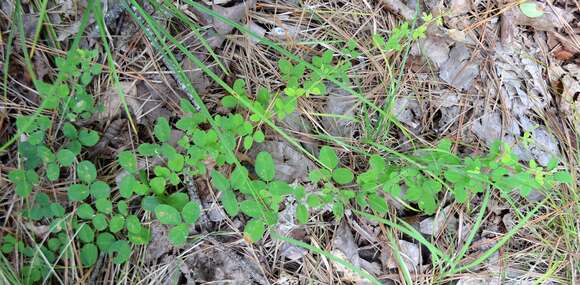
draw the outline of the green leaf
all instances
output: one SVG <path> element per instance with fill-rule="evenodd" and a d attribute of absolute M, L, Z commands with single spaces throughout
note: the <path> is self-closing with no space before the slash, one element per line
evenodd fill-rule
<path fill-rule="evenodd" d="M 60 167 L 55 163 L 48 163 L 46 167 L 46 175 L 49 181 L 57 181 L 60 176 Z"/>
<path fill-rule="evenodd" d="M 187 224 L 181 224 L 172 228 L 169 233 L 169 239 L 172 244 L 176 246 L 184 245 L 187 240 L 189 230 Z"/>
<path fill-rule="evenodd" d="M 281 73 L 286 74 L 286 75 L 291 73 L 293 68 L 292 64 L 287 60 L 285 59 L 282 59 L 278 60 L 278 66 L 280 70 Z"/>
<path fill-rule="evenodd" d="M 81 248 L 80 253 L 80 258 L 83 265 L 83 266 L 87 267 L 91 267 L 92 265 L 96 263 L 98 256 L 98 250 L 97 246 L 91 243 L 87 244 L 86 244 Z"/>
<path fill-rule="evenodd" d="M 152 190 L 155 194 L 160 195 L 164 193 L 165 192 L 166 182 L 164 178 L 160 177 L 154 177 L 156 178 L 151 179 L 149 183 Z"/>
<path fill-rule="evenodd" d="M 148 244 L 151 240 L 151 231 L 145 227 L 141 227 L 141 231 L 134 233 L 129 233 L 128 237 L 131 242 L 136 245 L 144 245 Z"/>
<path fill-rule="evenodd" d="M 65 214 L 65 210 L 63 206 L 58 203 L 51 203 L 49 207 L 50 209 L 50 211 L 54 217 L 63 217 Z"/>
<path fill-rule="evenodd" d="M 195 224 L 201 213 L 201 209 L 199 204 L 196 202 L 193 201 L 189 202 L 183 207 L 182 212 L 182 217 L 184 222 L 190 224 Z"/>
<path fill-rule="evenodd" d="M 248 222 L 247 223 L 244 228 L 244 235 L 246 239 L 252 242 L 256 242 L 262 238 L 265 231 L 265 226 L 262 220 L 253 219 Z"/>
<path fill-rule="evenodd" d="M 221 103 L 225 109 L 226 108 L 231 109 L 236 107 L 237 103 L 237 99 L 235 97 L 228 95 L 229 96 L 225 96 L 221 99 Z"/>
<path fill-rule="evenodd" d="M 243 140 L 243 145 L 245 150 L 249 150 L 252 146 L 254 141 L 253 137 L 249 136 L 245 136 Z"/>
<path fill-rule="evenodd" d="M 569 172 L 563 171 L 559 171 L 555 173 L 552 176 L 554 180 L 561 183 L 571 184 L 573 183 L 573 179 Z"/>
<path fill-rule="evenodd" d="M 68 122 L 63 125 L 62 133 L 63 131 L 64 136 L 70 139 L 76 139 L 78 135 L 77 132 L 76 128 L 70 123 Z"/>
<path fill-rule="evenodd" d="M 103 252 L 109 252 L 111 244 L 115 243 L 115 238 L 112 234 L 107 232 L 102 232 L 104 233 L 101 233 L 97 236 L 96 243 L 99 249 Z"/>
<path fill-rule="evenodd" d="M 97 180 L 91 184 L 90 189 L 90 193 L 94 199 L 110 198 L 110 186 L 106 183 L 102 181 L 98 180 Z"/>
<path fill-rule="evenodd" d="M 253 135 L 253 140 L 259 143 L 260 143 L 264 142 L 265 138 L 265 137 L 264 133 L 260 130 L 256 130 Z"/>
<path fill-rule="evenodd" d="M 227 191 L 222 191 L 221 201 L 224 208 L 227 213 L 232 217 L 238 214 L 239 209 L 238 208 L 238 203 L 236 197 L 236 196 L 233 191 L 229 190 L 225 190 Z"/>
<path fill-rule="evenodd" d="M 128 215 L 128 205 L 126 201 L 127 200 L 121 200 L 117 202 L 117 207 L 118 211 L 121 215 L 126 216 Z"/>
<path fill-rule="evenodd" d="M 85 160 L 86 161 L 81 161 L 77 166 L 77 174 L 80 180 L 86 183 L 90 183 L 94 181 L 95 180 L 97 176 L 97 172 L 95 167 L 93 163 Z"/>
<path fill-rule="evenodd" d="M 56 158 L 60 164 L 61 166 L 68 167 L 72 165 L 74 163 L 76 155 L 71 151 L 65 148 L 61 148 L 56 154 Z"/>
<path fill-rule="evenodd" d="M 85 199 L 89 196 L 89 187 L 83 184 L 72 184 L 67 191 L 67 194 L 69 201 L 81 201 Z"/>
<path fill-rule="evenodd" d="M 169 141 L 171 134 L 171 128 L 167 119 L 163 117 L 159 117 L 157 120 L 156 124 L 154 127 L 154 134 L 157 139 L 162 142 L 166 142 Z"/>
<path fill-rule="evenodd" d="M 45 165 L 46 164 L 53 162 L 55 160 L 55 156 L 53 152 L 47 147 L 45 145 L 41 145 L 37 147 L 37 154 Z"/>
<path fill-rule="evenodd" d="M 537 2 L 533 1 L 529 1 L 520 4 L 519 7 L 523 14 L 530 18 L 535 18 L 540 17 L 544 15 L 544 11 L 539 7 Z"/>
<path fill-rule="evenodd" d="M 8 177 L 11 182 L 15 184 L 29 183 L 28 182 L 27 177 L 27 173 L 25 170 L 21 169 L 14 169 L 16 170 L 12 170 L 8 173 Z"/>
<path fill-rule="evenodd" d="M 299 224 L 305 224 L 308 222 L 309 216 L 308 209 L 302 204 L 298 204 L 296 208 L 296 217 Z"/>
<path fill-rule="evenodd" d="M 138 183 L 139 183 L 133 175 L 130 174 L 123 177 L 119 185 L 119 192 L 121 196 L 121 197 L 126 198 L 126 199 L 131 197 L 133 193 L 133 189 L 136 188 Z"/>
<path fill-rule="evenodd" d="M 139 153 L 140 154 L 144 156 L 153 156 L 159 154 L 160 148 L 160 146 L 156 144 L 144 143 L 140 145 L 139 146 L 137 149 Z"/>
<path fill-rule="evenodd" d="M 84 129 L 79 132 L 79 133 L 78 137 L 81 144 L 85 146 L 93 146 L 97 144 L 99 140 L 99 135 L 96 131 Z"/>
<path fill-rule="evenodd" d="M 113 209 L 113 206 L 111 201 L 106 198 L 100 198 L 102 199 L 97 199 L 95 202 L 95 206 L 98 211 L 105 214 L 111 214 Z"/>
<path fill-rule="evenodd" d="M 339 168 L 335 170 L 334 170 L 332 174 L 332 176 L 333 180 L 339 184 L 343 185 L 348 184 L 352 182 L 354 178 L 354 176 L 350 169 L 346 168 Z"/>
<path fill-rule="evenodd" d="M 81 218 L 82 219 L 89 220 L 93 218 L 95 214 L 93 209 L 89 204 L 83 203 L 77 209 L 77 216 Z"/>
<path fill-rule="evenodd" d="M 138 217 L 134 215 L 129 215 L 126 220 L 125 225 L 129 233 L 138 234 L 142 229 L 141 223 Z"/>
<path fill-rule="evenodd" d="M 384 198 L 378 195 L 374 194 L 370 194 L 368 197 L 368 202 L 371 209 L 381 214 L 385 214 L 388 210 L 388 206 Z"/>
<path fill-rule="evenodd" d="M 319 159 L 327 168 L 332 169 L 336 168 L 338 165 L 339 161 L 335 151 L 331 148 L 327 146 L 323 146 L 320 151 L 319 158 Z"/>
<path fill-rule="evenodd" d="M 230 189 L 230 184 L 227 178 L 222 174 L 216 170 L 212 170 L 211 174 L 212 182 L 212 183 L 218 190 L 222 191 L 226 191 Z"/>
<path fill-rule="evenodd" d="M 257 201 L 253 200 L 245 200 L 240 203 L 240 210 L 245 214 L 253 218 L 259 218 L 263 213 L 263 208 Z"/>
<path fill-rule="evenodd" d="M 177 225 L 181 222 L 180 215 L 178 211 L 173 207 L 165 204 L 159 204 L 155 209 L 155 214 L 160 223 L 164 224 Z"/>
<path fill-rule="evenodd" d="M 275 173 L 275 165 L 274 161 L 272 157 L 269 153 L 265 151 L 261 151 L 256 157 L 255 166 L 255 170 L 257 175 L 263 180 L 268 182 L 274 179 Z"/>
<path fill-rule="evenodd" d="M 108 225 L 105 215 L 98 213 L 100 214 L 97 214 L 93 217 L 92 222 L 94 226 L 97 231 L 102 231 L 106 229 Z"/>
<path fill-rule="evenodd" d="M 122 216 L 120 215 L 116 215 L 112 217 L 109 223 L 109 229 L 111 233 L 116 233 L 123 229 L 125 222 L 125 218 Z"/>
<path fill-rule="evenodd" d="M 132 152 L 128 151 L 122 151 L 119 155 L 117 160 L 121 167 L 130 173 L 135 173 L 137 170 L 137 161 L 134 154 Z"/>
<path fill-rule="evenodd" d="M 189 195 L 185 193 L 181 192 L 177 192 L 170 195 L 170 196 L 165 199 L 165 204 L 167 204 L 171 206 L 179 211 L 181 211 L 185 205 L 189 202 Z"/>
<path fill-rule="evenodd" d="M 169 168 L 170 169 L 175 172 L 179 172 L 183 170 L 185 160 L 184 156 L 180 154 L 173 155 L 175 156 L 170 157 L 167 164 Z"/>
<path fill-rule="evenodd" d="M 90 225 L 88 224 L 84 224 L 79 228 L 77 236 L 82 242 L 88 243 L 93 242 L 94 238 L 94 232 Z"/>
<path fill-rule="evenodd" d="M 128 242 L 124 240 L 120 240 L 113 242 L 110 246 L 109 254 L 116 254 L 113 259 L 113 263 L 116 264 L 122 264 L 126 262 L 130 257 L 132 253 L 131 248 Z"/>
<path fill-rule="evenodd" d="M 309 208 L 317 208 L 321 206 L 322 202 L 322 201 L 319 195 L 315 194 L 312 194 L 308 196 L 306 201 Z"/>
<path fill-rule="evenodd" d="M 156 206 L 160 204 L 159 200 L 156 197 L 152 196 L 146 196 L 148 197 L 144 197 L 141 202 L 141 207 L 146 210 L 152 212 L 154 212 Z"/>

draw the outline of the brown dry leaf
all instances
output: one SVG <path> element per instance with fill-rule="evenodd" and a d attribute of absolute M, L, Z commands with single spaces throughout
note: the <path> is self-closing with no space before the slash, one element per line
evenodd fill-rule
<path fill-rule="evenodd" d="M 343 221 L 334 234 L 333 241 L 333 248 L 331 252 L 334 255 L 349 262 L 356 267 L 358 267 L 370 274 L 375 275 L 380 274 L 380 268 L 378 264 L 369 262 L 359 256 L 359 250 L 358 246 L 354 240 L 351 230 L 346 221 Z M 356 283 L 368 281 L 354 272 L 338 263 L 333 263 L 337 271 L 341 273 L 345 281 Z"/>
<path fill-rule="evenodd" d="M 470 53 L 464 44 L 458 43 L 449 51 L 449 57 L 445 62 L 440 65 L 439 74 L 440 78 L 455 88 L 462 90 L 468 90 L 471 86 L 473 81 L 479 74 L 479 61 L 470 56 Z"/>
<path fill-rule="evenodd" d="M 107 121 L 123 113 L 124 111 L 121 98 L 115 86 L 111 86 L 104 94 L 101 98 L 101 103 L 105 109 L 101 112 L 95 113 L 95 120 L 100 121 Z M 137 82 L 135 81 L 130 82 L 126 81 L 120 82 L 120 86 L 119 86 L 125 95 L 125 99 L 130 112 L 137 118 L 141 118 L 142 111 L 142 105 L 137 96 Z"/>
<path fill-rule="evenodd" d="M 328 133 L 333 136 L 340 137 L 351 138 L 353 134 L 353 122 L 347 118 L 353 118 L 355 109 L 357 105 L 357 101 L 356 97 L 352 96 L 347 92 L 331 83 L 327 90 L 328 96 L 325 110 L 325 114 L 333 115 L 337 115 L 340 117 L 324 117 L 322 121 Z"/>
<path fill-rule="evenodd" d="M 169 240 L 168 235 L 169 229 L 164 225 L 160 224 L 157 220 L 153 220 L 150 226 L 151 234 L 151 242 L 147 245 L 145 250 L 147 252 L 145 261 L 148 263 L 154 262 L 153 263 L 163 256 L 170 252 L 173 247 Z"/>
<path fill-rule="evenodd" d="M 580 66 L 576 64 L 570 64 L 563 66 L 552 64 L 548 69 L 548 74 L 551 86 L 560 94 L 557 101 L 558 102 L 558 106 L 562 113 L 572 121 L 575 125 L 576 130 L 580 132 Z"/>
<path fill-rule="evenodd" d="M 512 21 L 511 22 L 517 25 L 530 26 L 539 31 L 551 31 L 562 28 L 568 23 L 574 19 L 573 13 L 554 6 L 539 2 L 536 2 L 538 8 L 544 12 L 544 15 L 536 18 L 531 18 L 524 15 L 518 5 L 509 4 L 513 6 L 503 14 Z"/>
<path fill-rule="evenodd" d="M 392 109 L 392 111 L 397 119 L 401 122 L 409 126 L 413 132 L 418 132 L 421 126 L 420 119 L 422 115 L 422 111 L 420 107 L 419 102 L 413 98 L 406 98 L 397 98 Z"/>
<path fill-rule="evenodd" d="M 203 246 L 185 258 L 181 267 L 181 272 L 188 284 L 204 284 L 208 283 L 217 284 L 221 284 L 227 280 L 227 284 L 243 285 L 250 284 L 270 284 L 259 268 L 260 265 L 254 261 L 233 251 L 231 247 L 226 247 L 221 243 L 216 241 L 215 243 L 207 246 Z"/>
<path fill-rule="evenodd" d="M 240 22 L 246 15 L 248 9 L 253 9 L 257 0 L 251 0 L 249 1 L 240 3 L 231 7 L 224 7 L 214 4 L 212 7 L 213 10 L 221 16 L 235 22 Z M 213 17 L 213 27 L 216 32 L 221 35 L 226 35 L 233 31 L 234 27 L 224 22 L 217 17 Z"/>
<path fill-rule="evenodd" d="M 276 227 L 277 232 L 283 236 L 289 236 L 294 238 L 297 236 L 304 236 L 305 234 L 304 230 L 300 226 L 295 223 L 296 206 L 291 199 L 287 199 L 285 203 L 286 207 L 283 211 L 279 213 L 279 221 Z M 289 259 L 290 260 L 297 260 L 301 258 L 308 252 L 306 249 L 292 245 L 286 242 L 281 242 L 280 255 Z"/>
<path fill-rule="evenodd" d="M 408 242 L 403 240 L 399 240 L 399 252 L 407 267 L 410 271 L 415 271 L 416 267 L 420 264 L 421 259 L 419 246 L 413 243 Z M 385 264 L 386 268 L 393 269 L 398 268 L 398 264 L 397 261 L 393 255 L 390 255 Z"/>
<path fill-rule="evenodd" d="M 420 222 L 419 227 L 420 225 L 420 232 L 424 234 L 436 236 L 440 234 L 444 229 L 449 228 L 450 230 L 454 230 L 457 228 L 458 222 L 456 218 L 451 214 L 451 206 L 447 206 L 434 217 L 429 217 Z"/>

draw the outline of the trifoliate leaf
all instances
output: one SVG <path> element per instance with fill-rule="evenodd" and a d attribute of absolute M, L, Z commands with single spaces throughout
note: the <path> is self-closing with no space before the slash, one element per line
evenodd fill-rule
<path fill-rule="evenodd" d="M 108 225 L 108 223 L 105 215 L 99 213 L 94 216 L 92 220 L 93 225 L 97 231 L 102 231 L 106 229 Z"/>
<path fill-rule="evenodd" d="M 125 224 L 128 232 L 130 233 L 137 234 L 141 231 L 142 228 L 141 223 L 138 217 L 134 215 L 129 215 L 126 220 Z"/>
<path fill-rule="evenodd" d="M 235 195 L 233 191 L 231 190 L 225 190 L 227 191 L 222 191 L 222 195 L 221 200 L 223 206 L 228 215 L 232 216 L 232 217 L 238 214 L 239 209 L 238 207 L 238 203 Z"/>
<path fill-rule="evenodd" d="M 46 177 L 47 177 L 49 181 L 57 181 L 60 176 L 60 167 L 55 163 L 48 163 L 46 167 Z"/>
<path fill-rule="evenodd" d="M 97 236 L 96 243 L 99 249 L 103 252 L 109 252 L 111 244 L 115 243 L 115 238 L 112 234 L 107 232 L 102 232 L 104 233 L 101 233 Z"/>

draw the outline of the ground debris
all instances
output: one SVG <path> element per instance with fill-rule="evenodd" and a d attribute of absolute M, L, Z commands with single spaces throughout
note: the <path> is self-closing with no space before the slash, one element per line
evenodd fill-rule
<path fill-rule="evenodd" d="M 355 241 L 350 228 L 347 223 L 343 221 L 334 234 L 332 254 L 348 261 L 356 267 L 360 268 L 370 274 L 376 275 L 380 272 L 380 268 L 378 264 L 370 262 L 360 257 L 359 252 L 359 248 Z M 354 283 L 365 282 L 364 278 L 347 268 L 337 263 L 332 263 L 343 276 L 343 280 Z"/>
<path fill-rule="evenodd" d="M 229 247 L 227 247 L 218 242 L 210 245 L 202 245 L 200 249 L 191 254 L 186 256 L 180 269 L 188 284 L 196 284 L 208 282 L 215 284 L 222 284 L 222 282 L 227 282 L 227 284 L 237 284 L 241 285 L 250 284 L 269 284 L 268 280 L 263 274 L 259 268 L 259 264 L 250 259 L 235 252 Z"/>
<path fill-rule="evenodd" d="M 442 231 L 447 228 L 451 230 L 456 230 L 458 225 L 457 219 L 451 214 L 452 206 L 448 206 L 443 209 L 435 216 L 426 218 L 420 222 L 419 227 L 420 225 L 420 232 L 424 234 L 437 236 Z"/>
<path fill-rule="evenodd" d="M 417 271 L 417 267 L 421 261 L 420 251 L 420 247 L 413 243 L 403 240 L 399 240 L 398 243 L 399 248 L 399 252 L 405 264 L 409 270 L 413 271 Z M 383 265 L 389 269 L 394 269 L 399 267 L 397 260 L 392 252 L 391 252 Z"/>
<path fill-rule="evenodd" d="M 357 98 L 351 95 L 347 92 L 332 83 L 331 85 L 327 87 L 328 97 L 325 110 L 325 114 L 336 115 L 336 117 L 327 117 L 323 118 L 323 123 L 326 129 L 331 135 L 340 137 L 351 138 L 353 133 L 353 123 L 351 119 L 354 115 L 354 110 L 357 105 Z"/>
<path fill-rule="evenodd" d="M 464 44 L 458 43 L 450 50 L 448 59 L 440 65 L 439 74 L 440 78 L 455 88 L 462 90 L 468 90 L 471 86 L 473 81 L 479 74 L 479 61 L 470 58 L 470 52 Z"/>

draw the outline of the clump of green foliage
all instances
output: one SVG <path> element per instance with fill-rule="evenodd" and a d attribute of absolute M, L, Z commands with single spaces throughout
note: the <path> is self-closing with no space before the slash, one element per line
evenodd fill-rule
<path fill-rule="evenodd" d="M 436 148 L 422 150 L 404 160 L 387 158 L 377 154 L 366 157 L 368 168 L 357 173 L 342 163 L 339 154 L 329 146 L 322 147 L 317 158 L 320 168 L 310 171 L 309 180 L 321 190 L 307 192 L 304 187 L 276 179 L 276 162 L 268 152 L 259 152 L 251 170 L 239 163 L 235 154 L 240 147 L 247 150 L 266 139 L 261 122 L 265 119 L 283 119 L 296 110 L 297 101 L 306 96 L 325 96 L 328 77 L 340 79 L 342 83 L 349 84 L 348 71 L 359 53 L 351 40 L 341 50 L 341 58 L 337 61 L 332 50 L 312 59 L 312 63 L 320 72 L 308 71 L 304 62 L 294 64 L 286 59 L 279 59 L 278 66 L 286 86 L 278 93 L 259 87 L 255 95 L 247 94 L 244 80 L 236 80 L 232 88 L 234 92 L 221 98 L 221 104 L 233 112 L 227 115 L 204 116 L 187 99 L 180 102 L 184 115 L 173 124 L 166 118 L 158 117 L 153 130 L 153 141 L 141 144 L 134 150 L 120 151 L 116 160 L 125 173 L 114 186 L 100 179 L 96 162 L 82 159 L 82 149 L 98 144 L 100 137 L 95 130 L 75 127 L 76 121 L 90 118 L 98 108 L 86 88 L 94 76 L 101 72 L 98 64 L 91 64 L 97 54 L 93 51 L 76 50 L 56 60 L 59 76 L 66 80 L 57 85 L 38 81 L 39 92 L 49 110 L 59 111 L 57 125 L 47 116 L 22 116 L 17 119 L 17 126 L 27 138 L 19 143 L 20 166 L 8 174 L 17 195 L 25 199 L 28 209 L 21 214 L 26 220 L 50 222 L 51 236 L 41 245 L 10 235 L 3 237 L 2 252 L 10 253 L 16 250 L 30 258 L 30 264 L 21 272 L 31 284 L 51 274 L 44 258 L 51 264 L 58 263 L 61 257 L 72 256 L 71 240 L 67 232 L 73 231 L 74 242 L 78 243 L 82 265 L 90 268 L 100 256 L 109 256 L 116 265 L 127 262 L 132 254 L 132 245 L 145 245 L 151 241 L 150 229 L 137 213 L 148 212 L 160 223 L 169 226 L 169 240 L 176 246 L 185 245 L 191 229 L 201 214 L 201 207 L 183 190 L 186 178 L 209 174 L 213 187 L 217 189 L 225 212 L 233 217 L 242 213 L 249 218 L 244 229 L 246 240 L 253 242 L 260 240 L 268 228 L 277 224 L 279 212 L 288 195 L 296 200 L 296 218 L 298 223 L 308 223 L 310 210 L 330 205 L 335 218 L 341 219 L 346 209 L 354 204 L 383 215 L 389 210 L 385 194 L 400 199 L 428 214 L 434 213 L 439 205 L 438 196 L 441 191 L 450 191 L 458 203 L 464 203 L 474 194 L 496 188 L 506 195 L 517 189 L 524 197 L 534 189 L 549 189 L 560 183 L 572 183 L 568 173 L 556 170 L 558 162 L 553 160 L 547 168 L 540 167 L 532 160 L 528 166 L 520 164 L 508 145 L 497 142 L 486 156 L 462 158 L 452 154 L 450 141 L 442 140 Z M 374 36 L 375 43 L 382 49 L 400 51 L 404 41 L 421 37 L 425 31 L 425 25 L 414 29 L 402 24 L 387 41 Z M 57 202 L 41 192 L 29 198 L 35 185 L 63 180 L 69 183 L 66 203 Z M 149 169 L 138 168 L 138 159 L 160 158 L 164 162 Z M 181 133 L 176 145 L 171 143 L 176 133 Z M 208 170 L 207 161 L 212 161 L 215 166 Z"/>

